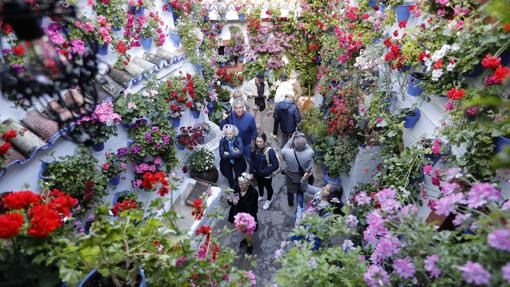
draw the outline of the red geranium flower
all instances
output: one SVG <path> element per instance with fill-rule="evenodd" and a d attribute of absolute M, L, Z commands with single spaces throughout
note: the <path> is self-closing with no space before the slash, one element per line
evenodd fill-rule
<path fill-rule="evenodd" d="M 482 66 L 486 69 L 495 69 L 500 66 L 501 62 L 501 58 L 492 56 L 489 54 L 488 53 L 482 61 Z"/>
<path fill-rule="evenodd" d="M 24 209 L 28 207 L 33 204 L 38 203 L 41 199 L 40 195 L 35 194 L 31 191 L 26 190 L 28 191 L 21 191 L 10 193 L 4 196 L 3 199 L 4 206 L 8 209 Z"/>
<path fill-rule="evenodd" d="M 116 203 L 112 209 L 112 213 L 114 216 L 118 216 L 119 213 L 125 211 L 125 210 L 134 209 L 138 207 L 138 205 L 136 201 L 132 200 L 127 200 L 120 202 Z"/>
<path fill-rule="evenodd" d="M 510 75 L 510 69 L 506 67 L 502 66 L 498 66 L 500 67 L 497 67 L 495 72 L 493 76 L 492 77 L 496 82 L 501 83 L 505 81 Z"/>
<path fill-rule="evenodd" d="M 407 21 L 400 21 L 398 24 L 399 28 L 405 28 L 407 24 Z"/>
<path fill-rule="evenodd" d="M 21 45 L 18 45 L 12 48 L 12 52 L 16 55 L 19 56 L 23 56 L 25 53 L 24 47 L 20 44 Z"/>
<path fill-rule="evenodd" d="M 5 155 L 8 151 L 10 149 L 11 145 L 9 142 L 5 142 L 4 144 L 0 146 L 0 156 L 1 156 Z"/>
<path fill-rule="evenodd" d="M 19 233 L 20 229 L 24 222 L 24 218 L 21 214 L 15 213 L 10 213 L 6 214 L 0 215 L 0 238 L 5 239 L 9 239 L 15 236 Z"/>
<path fill-rule="evenodd" d="M 17 136 L 17 134 L 16 130 L 10 129 L 12 130 L 10 130 L 6 133 L 2 135 L 2 137 L 5 141 L 9 141 L 12 137 L 13 138 Z"/>
<path fill-rule="evenodd" d="M 28 212 L 28 215 L 30 219 L 30 223 L 31 225 L 27 232 L 30 235 L 34 237 L 46 237 L 57 228 L 62 226 L 62 221 L 60 216 L 57 211 L 53 210 L 49 205 L 45 204 L 34 205 Z"/>
<path fill-rule="evenodd" d="M 436 61 L 433 66 L 434 69 L 441 69 L 443 65 L 443 61 L 440 59 Z"/>
<path fill-rule="evenodd" d="M 447 95 L 449 99 L 454 100 L 459 100 L 464 97 L 465 91 L 464 89 L 458 89 L 452 88 L 452 89 L 448 91 Z"/>
<path fill-rule="evenodd" d="M 192 107 L 192 103 L 193 102 L 189 101 L 187 102 L 186 103 L 186 107 L 191 108 Z"/>

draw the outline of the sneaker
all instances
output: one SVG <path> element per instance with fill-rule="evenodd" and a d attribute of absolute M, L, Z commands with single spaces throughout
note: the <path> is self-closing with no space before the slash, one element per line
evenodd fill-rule
<path fill-rule="evenodd" d="M 258 199 L 258 201 L 263 201 L 264 199 L 264 197 L 263 196 L 259 196 Z"/>
<path fill-rule="evenodd" d="M 266 210 L 270 207 L 272 201 L 270 200 L 266 200 L 266 201 L 263 206 L 263 209 Z"/>
<path fill-rule="evenodd" d="M 240 242 L 239 247 L 241 248 L 245 247 L 247 244 L 247 243 L 246 239 L 244 239 Z"/>
<path fill-rule="evenodd" d="M 251 245 L 247 247 L 246 252 L 248 255 L 252 255 L 253 251 L 253 245 Z"/>

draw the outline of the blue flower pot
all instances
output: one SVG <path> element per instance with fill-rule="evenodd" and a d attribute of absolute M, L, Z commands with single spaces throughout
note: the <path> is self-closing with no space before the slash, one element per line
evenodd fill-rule
<path fill-rule="evenodd" d="M 420 109 L 416 108 L 414 111 L 415 114 L 413 115 L 407 115 L 403 117 L 404 121 L 404 127 L 410 129 L 414 127 L 420 118 L 421 114 Z"/>
<path fill-rule="evenodd" d="M 406 72 L 410 70 L 412 68 L 408 65 L 403 65 L 403 67 L 399 70 L 402 72 Z"/>
<path fill-rule="evenodd" d="M 238 57 L 238 62 L 244 62 L 244 56 L 242 55 Z"/>
<path fill-rule="evenodd" d="M 152 45 L 152 39 L 150 38 L 142 38 L 141 40 L 141 44 L 144 49 L 146 50 L 150 50 L 150 49 Z"/>
<path fill-rule="evenodd" d="M 226 66 L 226 64 L 227 63 L 223 62 L 218 63 L 220 64 L 220 68 L 221 66 L 222 68 Z"/>
<path fill-rule="evenodd" d="M 408 78 L 408 87 L 407 92 L 409 96 L 413 96 L 414 97 L 421 95 L 423 91 L 423 89 L 417 85 L 422 81 L 411 74 L 410 74 Z"/>
<path fill-rule="evenodd" d="M 399 5 L 395 7 L 397 22 L 408 21 L 408 20 L 410 16 L 410 5 L 406 5 L 408 4 L 404 5 Z"/>
<path fill-rule="evenodd" d="M 139 8 L 135 10 L 135 15 L 142 16 L 144 15 L 144 7 L 139 7 Z"/>
<path fill-rule="evenodd" d="M 93 151 L 98 152 L 102 151 L 103 149 L 104 151 L 104 143 L 97 143 L 99 144 L 94 144 L 92 147 Z"/>
<path fill-rule="evenodd" d="M 204 16 L 204 20 L 205 22 L 209 21 L 209 17 L 208 16 Z"/>
<path fill-rule="evenodd" d="M 200 115 L 200 111 L 198 111 L 192 110 L 191 112 L 192 116 L 194 119 L 198 119 Z"/>
<path fill-rule="evenodd" d="M 117 32 L 121 30 L 121 27 L 112 26 L 112 30 Z"/>
<path fill-rule="evenodd" d="M 377 44 L 382 42 L 383 41 L 382 38 L 376 38 L 372 40 L 373 44 Z"/>
<path fill-rule="evenodd" d="M 446 156 L 451 153 L 451 145 L 449 145 L 447 150 L 446 153 L 442 154 L 425 154 L 425 158 L 429 159 L 431 162 L 432 166 L 433 166 L 444 156 Z"/>
<path fill-rule="evenodd" d="M 326 174 L 323 179 L 325 184 L 329 184 L 329 183 L 337 185 L 341 185 L 341 180 L 339 176 L 338 176 L 334 178 L 329 177 L 329 176 L 330 175 Z"/>
<path fill-rule="evenodd" d="M 507 145 L 510 145 L 510 139 L 506 137 L 500 136 L 498 136 L 496 142 L 496 147 L 495 149 L 497 153 L 502 152 L 500 151 L 504 150 Z"/>
<path fill-rule="evenodd" d="M 212 102 L 208 102 L 207 104 L 207 108 L 210 114 L 211 113 L 212 113 L 214 109 L 214 104 Z"/>
<path fill-rule="evenodd" d="M 105 45 L 99 45 L 98 48 L 98 54 L 104 56 L 108 55 L 108 44 L 103 44 Z"/>
<path fill-rule="evenodd" d="M 375 7 L 376 3 L 375 0 L 371 0 L 368 2 L 368 6 L 371 7 Z"/>
<path fill-rule="evenodd" d="M 172 15 L 174 24 L 174 26 L 177 21 L 179 17 L 179 15 L 174 11 L 172 11 Z"/>
<path fill-rule="evenodd" d="M 174 47 L 179 47 L 181 39 L 179 34 L 175 31 L 170 31 L 169 33 L 169 37 Z"/>
<path fill-rule="evenodd" d="M 89 280 L 98 273 L 95 268 L 79 283 L 78 287 L 84 287 L 88 280 Z M 146 280 L 144 272 L 142 268 L 140 266 L 139 270 L 140 280 L 139 287 L 146 287 Z"/>
<path fill-rule="evenodd" d="M 117 185 L 120 183 L 120 179 L 121 179 L 120 175 L 118 176 L 117 176 L 113 178 L 109 179 L 109 183 L 112 185 L 116 186 Z"/>
<path fill-rule="evenodd" d="M 178 128 L 180 125 L 180 118 L 172 118 L 172 125 L 174 128 Z"/>
<path fill-rule="evenodd" d="M 321 63 L 321 58 L 322 57 L 318 56 L 317 55 L 316 60 L 317 65 L 320 65 Z"/>
<path fill-rule="evenodd" d="M 239 14 L 238 18 L 239 16 L 239 21 L 244 21 L 245 19 L 245 17 L 243 13 Z"/>
<path fill-rule="evenodd" d="M 39 179 L 44 180 L 42 181 L 46 181 L 50 179 L 50 177 L 48 177 L 44 176 L 44 173 L 48 165 L 49 164 L 41 160 L 41 165 L 40 170 L 38 175 Z"/>
<path fill-rule="evenodd" d="M 122 121 L 121 120 L 120 127 L 124 129 L 129 129 L 130 127 L 131 126 L 127 124 Z"/>
<path fill-rule="evenodd" d="M 385 5 L 381 3 L 379 5 L 379 9 L 381 12 L 382 13 L 386 12 L 385 11 Z"/>
<path fill-rule="evenodd" d="M 182 151 L 183 150 L 185 149 L 185 146 L 178 143 L 177 137 L 175 143 L 177 149 Z"/>

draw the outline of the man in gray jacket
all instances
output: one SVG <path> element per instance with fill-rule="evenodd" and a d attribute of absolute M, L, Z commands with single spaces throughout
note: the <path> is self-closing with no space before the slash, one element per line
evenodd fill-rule
<path fill-rule="evenodd" d="M 281 150 L 286 166 L 285 171 L 285 176 L 287 189 L 288 201 L 289 206 L 293 206 L 294 202 L 294 194 L 296 194 L 298 207 L 303 209 L 304 197 L 304 193 L 300 183 L 304 174 L 312 168 L 314 151 L 307 143 L 304 134 L 299 132 L 295 132 L 290 139 Z"/>

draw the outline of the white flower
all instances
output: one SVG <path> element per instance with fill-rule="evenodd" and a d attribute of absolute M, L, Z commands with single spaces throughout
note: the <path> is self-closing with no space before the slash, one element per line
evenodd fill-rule
<path fill-rule="evenodd" d="M 449 65 L 448 63 L 447 70 L 448 71 L 450 72 L 453 71 L 456 65 L 455 63 L 453 64 L 450 63 Z"/>
<path fill-rule="evenodd" d="M 318 264 L 314 257 L 313 257 L 309 260 L 308 264 L 310 268 L 314 269 L 316 268 Z"/>
<path fill-rule="evenodd" d="M 342 247 L 345 253 L 346 252 L 347 252 L 351 250 L 355 249 L 354 246 L 353 242 L 350 240 L 344 240 L 343 245 L 342 243 Z"/>
<path fill-rule="evenodd" d="M 443 74 L 443 70 L 441 69 L 434 69 L 432 72 L 432 80 L 434 81 L 438 81 L 439 79 Z"/>

